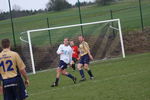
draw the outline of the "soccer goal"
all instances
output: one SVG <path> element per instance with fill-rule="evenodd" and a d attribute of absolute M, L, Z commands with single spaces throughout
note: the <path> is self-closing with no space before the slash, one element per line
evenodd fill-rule
<path fill-rule="evenodd" d="M 120 19 L 113 19 L 111 20 L 99 21 L 86 23 L 80 24 L 76 24 L 72 25 L 62 26 L 47 28 L 30 30 L 21 33 L 20 39 L 22 44 L 21 45 L 23 57 L 24 60 L 26 65 L 27 65 L 27 69 L 29 72 L 33 72 L 34 75 L 37 71 L 45 70 L 46 69 L 58 67 L 57 66 L 59 60 L 56 51 L 59 45 L 59 44 L 63 43 L 63 38 L 67 37 L 75 41 L 76 46 L 77 45 L 79 44 L 78 39 L 79 34 L 84 36 L 86 41 L 89 43 L 91 51 L 93 55 L 95 60 L 100 60 L 116 58 L 120 57 L 125 58 L 125 53 L 123 39 L 121 27 Z M 83 29 L 83 34 L 81 30 L 81 29 Z"/>

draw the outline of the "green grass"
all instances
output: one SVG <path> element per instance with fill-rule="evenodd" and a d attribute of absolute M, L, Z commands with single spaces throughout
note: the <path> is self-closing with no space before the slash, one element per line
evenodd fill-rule
<path fill-rule="evenodd" d="M 86 75 L 88 80 L 86 82 L 82 83 L 77 83 L 76 85 L 72 84 L 72 81 L 67 78 L 63 76 L 61 78 L 60 86 L 55 88 L 51 88 L 50 85 L 54 80 L 55 76 L 55 74 L 54 70 L 46 72 L 40 73 L 39 74 L 30 76 L 31 84 L 30 88 L 28 89 L 29 91 L 30 96 L 28 100 L 58 100 L 150 100 L 149 90 L 150 88 L 149 86 L 150 82 L 149 78 L 150 72 L 149 74 L 150 68 L 150 63 L 149 61 L 150 57 L 150 53 L 146 54 L 144 54 L 129 56 L 125 59 L 111 60 L 110 61 L 98 62 L 94 64 L 91 65 L 91 68 L 95 76 L 95 80 L 90 80 L 88 79 L 88 75 Z M 77 72 L 72 72 L 70 69 L 69 71 L 74 74 L 80 79 L 79 73 Z"/>
<path fill-rule="evenodd" d="M 150 53 L 144 53 L 146 54 L 132 55 L 128 56 L 124 59 L 117 59 L 106 61 L 98 62 L 91 64 L 90 68 L 91 68 L 95 76 L 95 80 L 89 80 L 89 78 L 87 74 L 86 75 L 87 79 L 88 80 L 82 83 L 77 83 L 75 86 L 71 80 L 63 76 L 61 77 L 60 84 L 59 86 L 55 88 L 51 88 L 50 85 L 55 79 L 55 72 L 54 70 L 50 70 L 45 72 L 41 72 L 35 75 L 30 75 L 30 86 L 28 89 L 29 94 L 29 98 L 26 100 L 150 100 L 150 94 L 149 96 L 150 88 L 150 82 L 149 78 L 150 74 L 150 61 L 149 63 L 150 57 Z M 78 72 L 74 72 L 70 69 L 69 68 L 69 72 L 73 74 L 79 79 L 80 79 L 79 73 Z"/>
<path fill-rule="evenodd" d="M 137 1 L 131 0 L 133 1 L 125 1 L 105 6 L 97 6 L 95 5 L 83 7 L 81 8 L 82 14 L 83 22 L 88 22 L 101 20 L 105 20 L 110 19 L 110 9 L 117 12 L 114 12 L 113 14 L 114 18 L 120 18 L 123 30 L 124 31 L 134 30 L 137 29 L 141 28 L 139 10 L 138 5 L 138 1 Z M 51 12 L 29 16 L 18 18 L 14 19 L 15 32 L 17 43 L 18 44 L 20 44 L 19 35 L 20 37 L 20 32 L 26 31 L 28 30 L 42 28 L 46 28 L 47 26 L 46 19 L 48 16 L 51 27 L 55 26 L 66 25 L 75 24 L 79 23 L 79 19 L 78 10 L 77 8 L 73 8 L 71 9 L 70 9 L 58 12 Z M 69 28 L 71 29 L 58 30 L 51 33 L 52 37 L 52 41 L 54 44 L 62 39 L 63 36 L 66 36 L 66 34 L 79 34 L 81 33 L 80 28 L 73 29 Z M 0 35 L 1 35 L 0 39 L 5 38 L 11 38 L 12 41 L 12 37 L 10 20 L 3 20 L 5 21 L 0 21 Z M 35 33 L 32 37 L 33 40 L 33 44 L 46 45 L 48 45 L 49 44 L 48 33 L 47 31 L 43 32 L 39 32 Z M 150 19 L 149 21 L 150 15 L 149 9 L 150 7 L 150 1 L 148 0 L 142 0 L 142 6 L 144 21 L 144 25 L 145 27 L 150 26 Z M 89 27 L 88 31 L 83 31 L 86 33 L 85 34 L 89 31 L 95 30 L 98 28 Z M 127 8 L 129 7 L 134 7 L 136 8 L 131 8 L 127 10 L 117 11 L 115 10 Z M 59 40 L 56 40 L 57 37 L 60 37 Z M 70 35 L 68 36 L 73 37 L 73 35 Z M 92 31 L 91 33 L 88 34 L 92 34 Z"/>

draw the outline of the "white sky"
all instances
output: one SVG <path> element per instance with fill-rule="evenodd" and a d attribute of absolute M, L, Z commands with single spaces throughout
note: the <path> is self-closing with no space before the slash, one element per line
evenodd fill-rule
<path fill-rule="evenodd" d="M 27 10 L 36 9 L 44 9 L 45 8 L 47 3 L 49 0 L 10 0 L 11 2 L 12 7 L 14 4 L 15 4 L 20 6 L 22 10 L 23 9 L 29 9 Z M 4 11 L 8 11 L 8 0 L 0 0 L 0 10 Z M 69 3 L 74 4 L 78 1 L 76 0 L 67 0 Z M 87 1 L 95 1 L 93 0 L 80 0 L 81 2 L 85 1 L 89 2 Z"/>

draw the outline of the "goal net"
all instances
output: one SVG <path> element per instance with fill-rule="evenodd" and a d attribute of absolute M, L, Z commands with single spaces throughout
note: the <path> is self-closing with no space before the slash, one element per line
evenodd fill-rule
<path fill-rule="evenodd" d="M 71 25 L 55 27 L 41 29 L 29 30 L 26 32 L 22 32 L 20 37 L 21 43 L 22 52 L 23 56 L 23 59 L 27 67 L 27 71 L 29 72 L 33 72 L 34 74 L 38 71 L 44 70 L 52 68 L 56 68 L 58 66 L 59 58 L 57 54 L 56 55 L 56 51 L 59 45 L 63 43 L 63 39 L 67 37 L 70 39 L 75 41 L 75 45 L 79 46 L 78 37 L 78 36 L 82 35 L 85 37 L 85 41 L 89 42 L 91 52 L 94 57 L 94 60 L 105 60 L 113 58 L 123 57 L 124 59 L 125 55 L 123 40 L 121 28 L 120 19 L 113 19 L 111 20 L 100 21 L 94 22 Z"/>

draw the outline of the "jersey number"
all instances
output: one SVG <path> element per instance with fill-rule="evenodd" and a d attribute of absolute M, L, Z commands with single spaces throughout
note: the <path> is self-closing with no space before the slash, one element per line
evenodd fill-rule
<path fill-rule="evenodd" d="M 12 68 L 12 66 L 13 64 L 11 60 L 7 60 L 5 63 L 4 61 L 0 62 L 0 67 L 2 67 L 4 72 L 9 71 L 15 70 Z M 4 64 L 8 65 L 7 71 Z"/>

